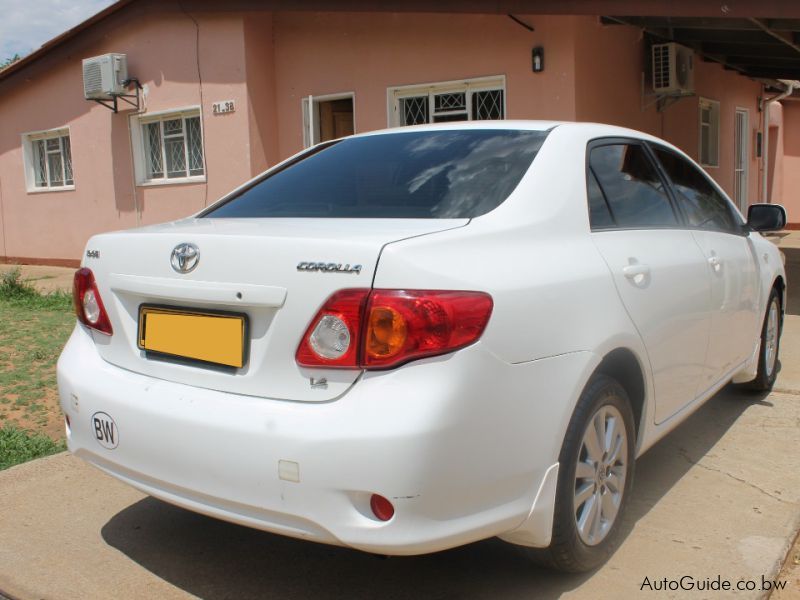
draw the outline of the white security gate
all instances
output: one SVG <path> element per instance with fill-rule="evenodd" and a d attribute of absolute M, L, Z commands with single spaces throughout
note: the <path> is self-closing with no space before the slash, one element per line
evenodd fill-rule
<path fill-rule="evenodd" d="M 748 156 L 749 152 L 748 143 L 748 111 L 745 109 L 736 109 L 735 116 L 735 146 L 734 169 L 734 201 L 745 216 L 747 212 L 748 202 Z"/>

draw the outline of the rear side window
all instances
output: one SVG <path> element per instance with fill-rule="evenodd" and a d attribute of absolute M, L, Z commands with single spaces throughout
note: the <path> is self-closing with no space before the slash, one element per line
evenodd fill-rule
<path fill-rule="evenodd" d="M 676 226 L 678 222 L 663 183 L 645 149 L 640 144 L 626 144 L 620 143 L 593 147 L 590 151 L 590 172 L 594 174 L 606 201 L 613 220 L 618 228 L 643 228 Z M 589 192 L 591 197 L 591 186 Z"/>
<path fill-rule="evenodd" d="M 256 183 L 225 203 L 208 211 L 201 216 L 215 218 L 301 217 L 356 218 L 473 218 L 493 210 L 511 194 L 531 164 L 547 135 L 545 131 L 493 130 L 475 130 L 406 132 L 345 139 L 319 151 Z"/>
<path fill-rule="evenodd" d="M 614 227 L 615 223 L 600 186 L 594 173 L 590 167 L 587 177 L 587 192 L 589 207 L 590 224 L 592 229 L 601 229 Z"/>
<path fill-rule="evenodd" d="M 677 154 L 664 148 L 653 146 L 653 150 L 661 163 L 671 182 L 679 203 L 687 218 L 690 226 L 729 232 L 739 232 L 741 228 L 741 221 L 729 202 L 720 194 L 708 179 L 699 169 L 684 158 Z"/>

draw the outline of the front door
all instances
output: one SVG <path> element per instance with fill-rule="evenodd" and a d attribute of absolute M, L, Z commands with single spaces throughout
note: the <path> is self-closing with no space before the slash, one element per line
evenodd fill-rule
<path fill-rule="evenodd" d="M 706 260 L 711 289 L 710 319 L 711 329 L 706 366 L 698 393 L 702 393 L 718 383 L 752 354 L 760 320 L 757 312 L 759 283 L 755 257 L 741 220 L 731 204 L 704 173 L 685 158 L 666 148 L 654 145 L 654 152 L 669 178 L 678 203 Z"/>
<path fill-rule="evenodd" d="M 353 98 L 345 98 L 343 99 L 323 101 L 318 103 L 320 135 L 320 141 L 327 141 L 351 135 L 354 133 L 354 125 L 353 102 Z"/>

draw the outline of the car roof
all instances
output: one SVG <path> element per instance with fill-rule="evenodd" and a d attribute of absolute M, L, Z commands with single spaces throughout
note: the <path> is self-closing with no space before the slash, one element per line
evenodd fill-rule
<path fill-rule="evenodd" d="M 571 133 L 584 134 L 588 139 L 600 137 L 624 137 L 647 140 L 673 148 L 672 144 L 655 136 L 633 129 L 606 124 L 589 122 L 537 120 L 485 120 L 481 121 L 454 122 L 394 127 L 357 134 L 351 137 L 366 137 L 378 135 L 390 135 L 414 132 L 429 131 L 491 130 L 543 131 L 551 131 L 555 129 L 569 130 Z"/>

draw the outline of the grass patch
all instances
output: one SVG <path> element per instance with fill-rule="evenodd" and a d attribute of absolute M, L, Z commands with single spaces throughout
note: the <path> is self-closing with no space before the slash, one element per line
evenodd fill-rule
<path fill-rule="evenodd" d="M 63 292 L 41 294 L 21 277 L 18 268 L 0 275 L 0 469 L 27 460 L 63 449 L 63 418 L 58 402 L 55 371 L 56 361 L 75 324 L 75 319 L 70 295 Z"/>
<path fill-rule="evenodd" d="M 72 305 L 72 295 L 64 291 L 57 291 L 46 294 L 41 293 L 33 287 L 29 281 L 22 278 L 20 269 L 17 267 L 0 274 L 0 301 L 11 306 L 22 307 L 36 309 L 69 310 Z"/>
<path fill-rule="evenodd" d="M 55 441 L 42 433 L 30 433 L 11 425 L 0 428 L 0 470 L 31 460 L 62 451 L 66 448 L 64 441 Z"/>

